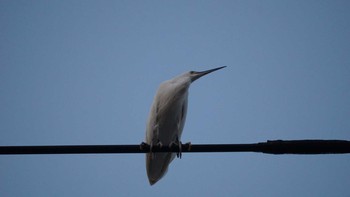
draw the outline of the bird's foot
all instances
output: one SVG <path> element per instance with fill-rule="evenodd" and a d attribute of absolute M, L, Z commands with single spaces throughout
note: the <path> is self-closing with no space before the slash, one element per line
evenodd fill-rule
<path fill-rule="evenodd" d="M 160 149 L 164 146 L 163 145 L 161 141 L 158 141 L 155 146 L 156 147 L 159 149 Z"/>
<path fill-rule="evenodd" d="M 158 140 L 156 144 L 151 143 L 150 146 L 150 150 L 151 158 L 154 158 L 155 155 L 154 150 L 159 150 L 163 147 L 163 143 L 162 145 L 161 141 Z"/>
<path fill-rule="evenodd" d="M 191 142 L 186 142 L 188 143 L 183 144 L 184 148 L 188 151 L 192 150 L 191 149 L 191 145 L 192 146 Z"/>
<path fill-rule="evenodd" d="M 155 149 L 158 150 L 162 148 L 163 147 L 163 143 L 162 145 L 161 141 L 158 140 L 157 143 L 153 144 L 155 143 L 151 143 L 150 146 L 150 152 L 154 152 Z"/>
<path fill-rule="evenodd" d="M 175 147 L 178 147 L 178 152 L 176 154 L 178 159 L 179 157 L 181 160 L 182 154 L 182 146 L 183 144 L 177 139 L 176 141 L 172 141 L 169 145 L 169 148 L 172 149 Z"/>
<path fill-rule="evenodd" d="M 146 149 L 150 147 L 150 145 L 144 142 L 142 142 L 139 146 L 140 150 L 148 150 Z"/>

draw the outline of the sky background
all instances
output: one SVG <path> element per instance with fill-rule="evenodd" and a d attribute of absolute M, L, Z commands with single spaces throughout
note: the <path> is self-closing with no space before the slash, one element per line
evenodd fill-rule
<path fill-rule="evenodd" d="M 232 1 L 82 1 L 54 0 L 50 1 L 0 0 L 0 145 L 77 145 L 140 144 L 144 139 L 146 121 L 153 98 L 159 84 L 163 81 L 190 70 L 200 71 L 222 66 L 226 68 L 206 76 L 195 82 L 190 89 L 188 115 L 182 138 L 182 142 L 203 143 L 253 143 L 279 139 L 335 139 L 350 140 L 350 1 Z M 20 155 L 0 156 L 0 196 L 107 196 L 265 196 L 350 196 L 350 155 L 270 155 L 255 153 L 184 153 L 182 158 L 173 161 L 166 176 L 153 186 L 148 185 L 144 154 L 58 155 Z"/>

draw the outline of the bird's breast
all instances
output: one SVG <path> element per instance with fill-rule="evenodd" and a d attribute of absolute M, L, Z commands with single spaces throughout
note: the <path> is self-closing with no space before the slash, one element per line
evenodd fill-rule
<path fill-rule="evenodd" d="M 181 135 L 182 129 L 179 125 L 180 125 L 181 117 L 181 109 L 183 104 L 179 101 L 175 102 L 171 105 L 165 107 L 161 110 L 159 114 L 158 123 L 157 123 L 159 131 L 158 130 L 159 135 L 158 137 L 160 141 L 164 144 L 168 144 L 176 139 L 177 136 L 182 137 L 177 135 L 179 135 Z"/>

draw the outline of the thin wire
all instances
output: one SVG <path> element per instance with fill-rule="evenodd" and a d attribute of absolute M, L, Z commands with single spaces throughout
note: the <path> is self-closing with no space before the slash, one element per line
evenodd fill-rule
<path fill-rule="evenodd" d="M 342 140 L 290 140 L 286 141 L 282 140 L 271 141 L 249 144 L 196 144 L 192 145 L 188 143 L 186 144 L 181 144 L 182 153 L 216 152 L 254 152 L 270 154 L 339 154 L 350 153 L 350 141 Z M 145 153 L 150 152 L 150 145 L 143 143 L 139 145 L 74 145 L 52 146 L 0 146 L 0 155 L 47 154 L 105 154 L 128 153 Z M 151 152 L 179 152 L 179 146 L 174 146 L 170 147 L 166 146 L 158 147 L 160 146 L 154 146 Z"/>

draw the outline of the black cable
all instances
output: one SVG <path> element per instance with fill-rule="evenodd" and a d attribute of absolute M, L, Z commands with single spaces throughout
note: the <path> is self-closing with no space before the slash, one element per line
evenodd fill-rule
<path fill-rule="evenodd" d="M 248 144 L 194 144 L 192 145 L 183 143 L 181 148 L 183 153 L 214 152 L 255 152 L 271 154 L 339 154 L 350 153 L 350 141 L 342 140 L 275 140 L 271 141 Z M 139 145 L 73 145 L 51 146 L 0 146 L 0 155 L 36 154 L 103 154 L 126 153 L 145 153 L 150 152 L 150 146 L 143 143 Z M 151 152 L 179 152 L 179 146 L 174 146 L 170 147 L 166 146 L 154 146 Z"/>

